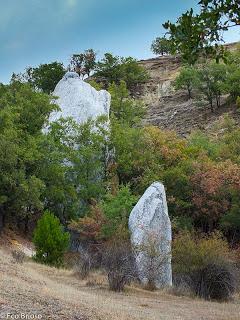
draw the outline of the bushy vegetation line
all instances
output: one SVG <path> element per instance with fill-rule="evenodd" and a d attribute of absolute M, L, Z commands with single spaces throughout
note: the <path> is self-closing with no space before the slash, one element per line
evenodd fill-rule
<path fill-rule="evenodd" d="M 141 127 L 141 120 L 144 114 L 144 105 L 130 97 L 125 82 L 118 84 L 112 84 L 109 89 L 112 95 L 111 130 L 106 132 L 105 119 L 99 119 L 95 124 L 90 122 L 80 126 L 71 120 L 60 120 L 52 125 L 47 135 L 41 129 L 47 124 L 49 113 L 57 107 L 50 103 L 50 97 L 42 93 L 33 91 L 28 85 L 15 82 L 7 86 L 1 86 L 1 144 L 1 216 L 4 223 L 15 223 L 26 230 L 40 217 L 43 210 L 48 209 L 57 216 L 64 225 L 80 216 L 79 227 L 76 221 L 71 223 L 72 227 L 83 230 L 86 223 L 89 228 L 96 225 L 98 236 L 107 238 L 116 233 L 118 228 L 125 234 L 128 215 L 137 199 L 154 180 L 161 180 L 166 185 L 171 217 L 177 230 L 187 227 L 205 232 L 211 232 L 217 229 L 223 231 L 229 239 L 238 239 L 240 225 L 238 217 L 239 200 L 239 140 L 240 132 L 231 119 L 226 118 L 219 126 L 224 133 L 213 138 L 204 133 L 198 132 L 191 135 L 188 140 L 180 138 L 173 132 L 163 131 L 156 127 Z M 115 158 L 106 166 L 106 150 L 114 149 Z M 93 125 L 97 126 L 99 130 L 92 130 Z M 65 166 L 67 160 L 72 166 Z M 82 147 L 74 148 L 77 144 Z"/>

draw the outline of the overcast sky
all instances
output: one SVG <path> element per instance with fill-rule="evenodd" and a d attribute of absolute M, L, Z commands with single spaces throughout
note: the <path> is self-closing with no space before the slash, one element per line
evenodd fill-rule
<path fill-rule="evenodd" d="M 197 1 L 190 0 L 66 0 L 0 0 L 0 82 L 8 82 L 13 72 L 23 71 L 26 66 L 33 66 L 58 60 L 67 64 L 71 54 L 90 48 L 96 49 L 100 58 L 106 51 L 118 55 L 135 57 L 139 59 L 148 58 L 152 56 L 150 49 L 151 43 L 156 36 L 163 35 L 162 23 L 169 19 L 173 21 L 184 11 L 192 7 L 197 8 Z M 240 41 L 240 31 L 233 29 L 226 36 L 226 42 Z"/>

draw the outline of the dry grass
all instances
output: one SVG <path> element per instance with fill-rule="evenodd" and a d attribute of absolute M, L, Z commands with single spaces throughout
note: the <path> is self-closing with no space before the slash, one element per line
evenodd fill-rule
<path fill-rule="evenodd" d="M 5 319 L 8 312 L 17 313 L 42 314 L 42 319 L 50 319 L 117 320 L 205 320 L 235 320 L 240 319 L 240 303 L 237 298 L 235 302 L 221 304 L 183 297 L 179 297 L 161 292 L 148 292 L 140 288 L 132 287 L 128 287 L 124 293 L 113 293 L 108 290 L 104 274 L 100 272 L 92 274 L 85 280 L 80 280 L 76 278 L 71 270 L 60 270 L 40 265 L 30 261 L 21 265 L 12 263 L 12 257 L 1 249 L 0 254 L 0 318 Z"/>

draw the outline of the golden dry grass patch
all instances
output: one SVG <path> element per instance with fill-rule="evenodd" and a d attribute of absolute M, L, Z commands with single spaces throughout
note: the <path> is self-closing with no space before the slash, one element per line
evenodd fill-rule
<path fill-rule="evenodd" d="M 226 303 L 222 303 L 208 302 L 197 299 L 192 299 L 188 297 L 174 296 L 167 292 L 158 291 L 154 292 L 147 291 L 138 286 L 131 286 L 127 287 L 125 292 L 121 293 L 110 292 L 107 285 L 106 276 L 103 272 L 99 271 L 91 273 L 85 280 L 81 280 L 75 276 L 73 271 L 68 269 L 58 269 L 42 265 L 29 261 L 21 265 L 12 262 L 11 256 L 1 250 L 0 255 L 0 310 L 12 311 L 13 312 L 26 310 L 42 312 L 46 318 L 54 319 L 113 320 L 208 320 L 235 320 L 240 319 L 240 306 L 238 297 L 234 302 Z"/>

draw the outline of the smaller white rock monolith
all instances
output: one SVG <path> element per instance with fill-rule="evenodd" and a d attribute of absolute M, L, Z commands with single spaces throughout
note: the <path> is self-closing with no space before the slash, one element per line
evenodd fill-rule
<path fill-rule="evenodd" d="M 131 242 L 135 252 L 137 269 L 139 278 L 143 284 L 153 285 L 158 288 L 168 287 L 172 285 L 171 251 L 171 242 L 172 238 L 171 227 L 171 223 L 168 215 L 168 211 L 165 190 L 163 184 L 159 182 L 154 182 L 145 192 L 131 212 L 129 219 L 129 227 L 131 234 Z"/>

